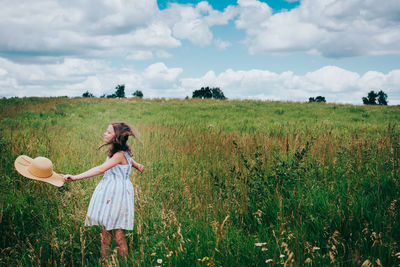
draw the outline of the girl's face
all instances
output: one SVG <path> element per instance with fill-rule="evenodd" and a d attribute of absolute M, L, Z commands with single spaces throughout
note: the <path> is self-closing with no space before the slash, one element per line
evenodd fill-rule
<path fill-rule="evenodd" d="M 115 135 L 114 129 L 112 125 L 109 125 L 105 133 L 104 134 L 104 140 L 106 143 L 110 143 Z"/>

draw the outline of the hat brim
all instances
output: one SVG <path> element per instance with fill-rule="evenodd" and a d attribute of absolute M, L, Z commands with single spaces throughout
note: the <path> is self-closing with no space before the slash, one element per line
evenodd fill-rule
<path fill-rule="evenodd" d="M 18 172 L 25 177 L 36 180 L 49 183 L 58 187 L 60 187 L 64 184 L 64 180 L 62 176 L 63 175 L 58 174 L 53 171 L 53 173 L 50 177 L 46 178 L 41 178 L 36 176 L 32 174 L 28 171 L 29 166 L 32 164 L 33 159 L 25 155 L 20 155 L 22 156 L 17 157 L 14 164 L 15 167 Z"/>

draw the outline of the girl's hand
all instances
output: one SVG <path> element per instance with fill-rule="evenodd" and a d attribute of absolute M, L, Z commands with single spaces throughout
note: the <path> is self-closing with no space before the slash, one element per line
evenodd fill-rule
<path fill-rule="evenodd" d="M 73 176 L 75 175 L 65 174 L 67 175 L 63 175 L 64 182 L 69 181 L 74 181 L 77 179 Z"/>
<path fill-rule="evenodd" d="M 141 164 L 137 163 L 136 167 L 138 171 L 142 173 L 144 170 L 144 166 Z"/>

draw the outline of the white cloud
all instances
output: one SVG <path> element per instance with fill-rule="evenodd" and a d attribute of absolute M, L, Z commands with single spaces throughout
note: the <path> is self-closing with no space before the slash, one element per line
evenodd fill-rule
<path fill-rule="evenodd" d="M 153 53 L 151 51 L 137 50 L 135 51 L 134 51 L 127 56 L 127 59 L 138 60 L 148 60 L 153 58 Z"/>
<path fill-rule="evenodd" d="M 113 93 L 117 84 L 126 84 L 126 95 L 130 96 L 135 90 L 142 90 L 146 97 L 180 97 L 191 96 L 192 92 L 204 86 L 220 87 L 228 98 L 266 99 L 275 100 L 307 101 L 309 97 L 321 95 L 326 97 L 328 102 L 361 104 L 361 97 L 366 95 L 371 90 L 377 91 L 382 90 L 388 94 L 389 104 L 400 104 L 400 69 L 384 73 L 370 70 L 363 75 L 334 66 L 327 66 L 302 75 L 297 75 L 290 71 L 279 73 L 259 69 L 245 70 L 235 70 L 229 69 L 218 74 L 213 71 L 209 71 L 200 77 L 181 78 L 183 68 L 169 67 L 161 62 L 151 64 L 143 71 L 137 70 L 130 66 L 118 67 L 112 67 L 107 62 L 100 60 L 89 60 L 70 58 L 56 63 L 23 65 L 0 57 L 0 96 L 57 96 L 62 95 L 79 96 L 87 90 L 98 96 Z"/>
<path fill-rule="evenodd" d="M 248 46 L 250 53 L 289 53 L 298 51 L 321 54 L 326 57 L 342 57 L 364 55 L 400 54 L 400 49 L 398 45 L 400 41 L 400 6 L 397 0 L 388 0 L 383 3 L 378 4 L 372 1 L 350 0 L 323 1 L 317 0 L 307 0 L 301 1 L 299 6 L 289 11 L 281 12 L 273 14 L 268 5 L 257 0 L 238 0 L 238 6 L 239 17 L 235 22 L 237 28 L 246 30 L 245 42 Z"/>
<path fill-rule="evenodd" d="M 191 5 L 187 5 L 171 4 L 168 9 L 162 12 L 162 20 L 166 22 L 173 30 L 173 35 L 180 39 L 187 39 L 193 43 L 202 46 L 209 45 L 213 39 L 213 35 L 210 29 L 210 27 L 217 25 L 222 25 L 226 24 L 235 17 L 237 11 L 235 7 L 231 6 L 228 7 L 222 12 L 215 10 L 205 1 L 199 3 L 195 6 Z"/>
<path fill-rule="evenodd" d="M 223 41 L 223 40 L 217 38 L 214 42 L 216 46 L 219 50 L 224 50 L 230 46 L 231 46 L 231 43 L 227 41 Z"/>
<path fill-rule="evenodd" d="M 21 55 L 29 55 L 30 61 L 37 57 L 47 56 L 47 59 L 57 60 L 59 56 L 85 56 L 101 58 L 129 53 L 133 50 L 143 50 L 154 51 L 177 47 L 181 45 L 180 41 L 173 37 L 170 27 L 158 19 L 160 14 L 156 0 L 137 0 L 133 1 L 123 0 L 80 1 L 76 0 L 68 1 L 60 0 L 56 1 L 44 0 L 29 1 L 25 0 L 17 1 L 3 0 L 1 4 L 0 15 L 0 49 L 2 56 L 14 59 L 18 56 L 20 61 L 27 59 Z"/>
<path fill-rule="evenodd" d="M 362 76 L 353 72 L 333 66 L 327 66 L 303 75 L 296 75 L 290 71 L 284 72 L 279 74 L 265 70 L 259 70 L 255 69 L 246 71 L 236 71 L 229 69 L 217 75 L 212 71 L 207 72 L 203 77 L 195 78 L 187 78 L 181 79 L 181 86 L 191 91 L 198 89 L 204 86 L 212 86 L 220 87 L 228 98 L 268 99 L 275 100 L 308 101 L 308 97 L 314 97 L 320 95 L 325 96 L 328 102 L 361 104 L 361 97 L 366 95 L 371 90 L 382 90 L 387 93 L 390 104 L 400 104 L 400 93 L 398 89 L 400 86 L 400 70 L 394 70 L 386 74 L 378 72 L 372 71 L 366 73 Z"/>
<path fill-rule="evenodd" d="M 145 82 L 149 88 L 156 89 L 168 89 L 176 87 L 176 81 L 179 75 L 182 73 L 183 69 L 179 68 L 169 68 L 163 63 L 159 62 L 150 65 L 144 70 L 143 75 Z"/>

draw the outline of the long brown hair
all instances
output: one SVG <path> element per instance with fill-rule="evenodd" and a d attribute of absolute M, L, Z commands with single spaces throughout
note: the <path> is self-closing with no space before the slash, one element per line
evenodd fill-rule
<path fill-rule="evenodd" d="M 109 144 L 111 145 L 109 150 L 108 151 L 108 156 L 111 158 L 116 152 L 123 151 L 128 152 L 129 155 L 132 156 L 132 153 L 130 147 L 127 143 L 128 139 L 129 136 L 133 136 L 134 138 L 139 140 L 138 134 L 133 130 L 133 128 L 126 123 L 124 122 L 112 122 L 111 124 L 113 127 L 115 134 L 112 140 L 108 143 L 106 143 L 100 146 L 99 149 L 104 146 Z"/>

